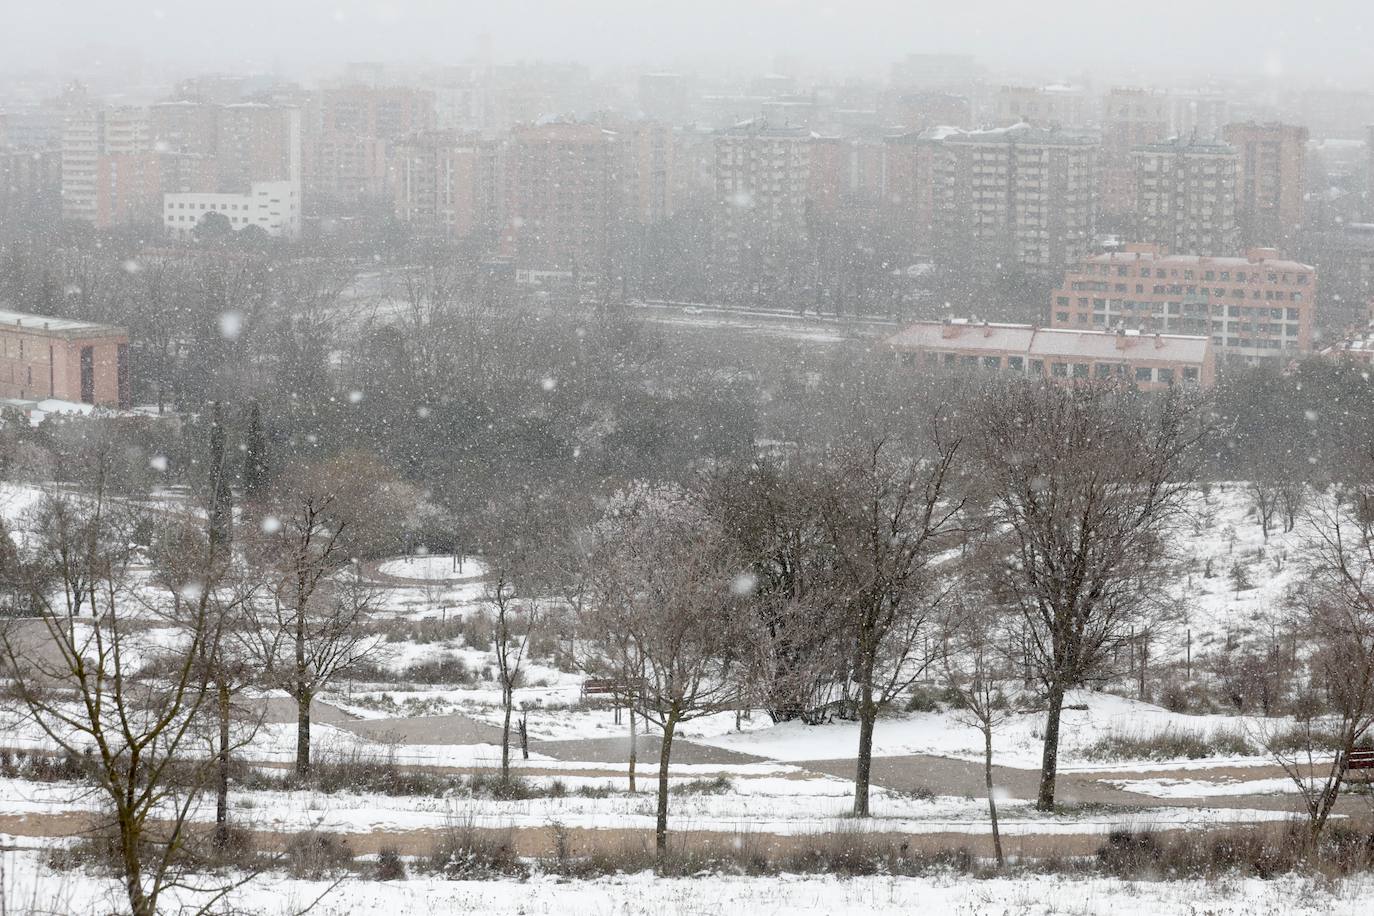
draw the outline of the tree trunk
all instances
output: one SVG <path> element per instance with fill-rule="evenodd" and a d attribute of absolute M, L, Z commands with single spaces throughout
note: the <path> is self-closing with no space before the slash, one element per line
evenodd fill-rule
<path fill-rule="evenodd" d="M 121 855 L 126 891 L 131 913 L 135 916 L 154 916 L 155 911 L 142 886 L 140 845 L 141 831 L 130 815 L 121 812 L 121 819 L 127 818 L 120 826 L 122 851 Z"/>
<path fill-rule="evenodd" d="M 871 678 L 866 678 L 865 683 L 861 685 L 859 710 L 860 728 L 854 791 L 853 815 L 857 817 L 868 817 L 870 812 L 869 799 L 872 753 L 872 744 L 876 715 L 876 707 L 873 701 Z"/>
<path fill-rule="evenodd" d="M 503 687 L 503 712 L 501 769 L 502 781 L 506 782 L 509 778 L 510 760 L 510 731 L 513 701 L 513 694 L 508 684 Z"/>
<path fill-rule="evenodd" d="M 994 792 L 993 771 L 993 750 L 991 721 L 984 723 L 983 727 L 985 740 L 985 781 L 995 855 L 999 869 L 1003 867 L 1005 863 Z"/>
<path fill-rule="evenodd" d="M 296 771 L 298 775 L 304 776 L 310 771 L 310 703 L 312 698 L 311 691 L 307 689 L 306 674 L 305 602 L 301 599 L 296 608 L 295 632 L 296 696 L 298 704 L 298 725 Z"/>
<path fill-rule="evenodd" d="M 637 757 L 637 731 L 634 706 L 630 704 L 629 709 L 629 718 L 630 740 L 628 776 L 629 791 L 634 794 L 637 790 L 636 781 Z"/>
<path fill-rule="evenodd" d="M 310 772 L 311 764 L 310 754 L 311 734 L 311 695 L 307 693 L 302 693 L 297 696 L 298 710 L 297 749 L 295 771 L 298 776 L 305 776 Z"/>
<path fill-rule="evenodd" d="M 1064 688 L 1057 683 L 1050 687 L 1047 699 L 1047 718 L 1044 739 L 1041 776 L 1036 806 L 1039 811 L 1050 811 L 1054 809 L 1060 722 L 1064 697 Z"/>
<path fill-rule="evenodd" d="M 672 742 L 677 719 L 676 712 L 670 712 L 664 724 L 659 763 L 656 830 L 655 837 L 656 857 L 661 860 L 666 853 L 668 824 L 669 778 L 669 769 Z"/>
<path fill-rule="evenodd" d="M 216 825 L 213 844 L 221 850 L 228 844 L 228 827 L 227 816 L 229 768 L 230 714 L 230 691 L 227 683 L 220 681 L 217 685 L 219 727 L 219 742 L 217 768 Z"/>

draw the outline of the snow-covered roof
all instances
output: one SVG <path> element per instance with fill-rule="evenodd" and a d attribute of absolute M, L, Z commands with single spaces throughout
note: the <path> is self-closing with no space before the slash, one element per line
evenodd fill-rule
<path fill-rule="evenodd" d="M 1248 257 L 1216 257 L 1188 254 L 1163 254 L 1149 250 L 1109 252 L 1092 256 L 1087 259 L 1087 263 L 1094 263 L 1126 266 L 1147 262 L 1164 267 L 1172 266 L 1193 268 L 1200 267 L 1232 268 L 1261 267 L 1280 270 L 1315 272 L 1314 266 L 1288 259 L 1264 256 Z"/>
<path fill-rule="evenodd" d="M 1142 334 L 1138 332 L 1039 328 L 1033 325 L 954 320 L 947 322 L 917 322 L 889 337 L 886 345 L 899 350 L 942 350 L 969 353 L 1024 354 L 1031 357 L 1119 361 L 1127 359 L 1203 364 L 1207 358 L 1211 340 L 1205 336 L 1162 334 Z"/>
<path fill-rule="evenodd" d="M 123 333 L 122 329 L 107 325 L 81 320 L 55 317 L 0 308 L 0 328 L 9 327 L 63 335 Z"/>
<path fill-rule="evenodd" d="M 982 129 L 954 134 L 945 138 L 946 142 L 977 143 L 1027 143 L 1053 145 L 1092 145 L 1100 142 L 1100 133 L 1094 130 L 1035 127 L 1023 121 L 1009 126 Z"/>

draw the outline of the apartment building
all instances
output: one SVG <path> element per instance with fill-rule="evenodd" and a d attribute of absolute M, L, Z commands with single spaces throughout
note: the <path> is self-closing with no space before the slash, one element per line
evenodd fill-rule
<path fill-rule="evenodd" d="M 321 90 L 310 102 L 306 116 L 302 179 L 305 193 L 347 201 L 381 197 L 386 192 L 389 145 L 415 134 L 435 129 L 435 95 L 430 91 L 405 87 L 348 86 Z"/>
<path fill-rule="evenodd" d="M 255 102 L 226 104 L 218 109 L 215 157 L 218 176 L 215 190 L 242 194 L 255 182 L 302 181 L 303 164 L 302 111 L 294 106 Z"/>
<path fill-rule="evenodd" d="M 566 122 L 516 128 L 512 133 L 506 173 L 507 191 L 506 214 L 517 265 L 535 270 L 575 273 L 604 274 L 621 214 L 621 158 L 615 133 L 593 123 Z"/>
<path fill-rule="evenodd" d="M 1135 210 L 1136 175 L 1132 151 L 1138 147 L 1160 143 L 1169 136 L 1170 116 L 1169 98 L 1167 94 L 1150 90 L 1117 88 L 1110 91 L 1103 101 L 1102 128 L 1102 149 L 1098 165 L 1098 181 L 1097 200 L 1099 215 L 1106 220 L 1127 223 Z"/>
<path fill-rule="evenodd" d="M 0 220 L 10 219 L 32 223 L 44 223 L 53 221 L 61 215 L 61 151 L 54 149 L 9 149 L 0 147 Z"/>
<path fill-rule="evenodd" d="M 246 193 L 198 192 L 165 194 L 163 198 L 163 225 L 168 234 L 177 237 L 190 237 L 208 214 L 217 213 L 224 217 L 233 232 L 255 227 L 269 236 L 294 240 L 300 238 L 302 223 L 301 192 L 298 183 L 287 181 L 274 182 L 254 182 Z"/>
<path fill-rule="evenodd" d="M 955 265 L 970 263 L 1016 265 L 1033 273 L 1054 275 L 1086 255 L 1095 224 L 1095 171 L 1100 139 L 1097 132 L 1034 127 L 1020 124 L 1008 128 L 952 133 L 942 137 L 933 167 L 934 190 L 933 231 L 945 262 Z"/>
<path fill-rule="evenodd" d="M 88 322 L 0 309 L 0 397 L 35 401 L 52 399 L 126 409 L 131 406 L 132 392 L 128 353 L 128 335 L 124 329 Z"/>
<path fill-rule="evenodd" d="M 1222 362 L 1248 362 L 1291 357 L 1312 350 L 1317 280 L 1314 267 L 1282 258 L 1274 249 L 1250 249 L 1244 257 L 1211 257 L 1188 254 L 1170 255 L 1157 245 L 1135 244 L 1123 251 L 1091 256 L 1066 274 L 1062 285 L 1052 295 L 1051 326 L 1056 328 L 1133 330 L 1208 336 Z"/>
<path fill-rule="evenodd" d="M 411 226 L 417 233 L 451 241 L 475 237 L 492 237 L 500 230 L 503 201 L 500 194 L 502 150 L 500 143 L 484 140 L 476 134 L 453 131 L 428 131 L 407 138 L 395 147 L 391 167 L 397 218 Z"/>
<path fill-rule="evenodd" d="M 62 137 L 62 174 L 61 187 L 63 219 L 84 222 L 104 228 L 112 224 L 105 221 L 115 209 L 109 206 L 101 207 L 102 181 L 119 172 L 101 168 L 104 157 L 147 153 L 153 151 L 147 111 L 139 108 L 86 108 L 69 112 L 64 121 Z M 112 194 L 112 188 L 105 183 L 103 193 Z"/>
<path fill-rule="evenodd" d="M 1136 147 L 1132 153 L 1135 171 L 1134 238 L 1173 251 L 1184 251 L 1209 256 L 1233 256 L 1239 248 L 1236 216 L 1236 189 L 1238 158 L 1234 149 L 1226 144 L 1191 139 L 1175 138 L 1166 142 Z"/>
<path fill-rule="evenodd" d="M 916 322 L 886 340 L 885 344 L 903 364 L 928 371 L 985 371 L 1044 378 L 1066 384 L 1113 380 L 1129 381 L 1143 390 L 1156 390 L 1175 385 L 1213 386 L 1215 379 L 1215 362 L 1209 337 L 1126 330 L 1088 330 L 1043 328 L 1031 325 L 947 319 L 943 322 L 931 321 Z"/>
<path fill-rule="evenodd" d="M 715 134 L 713 171 L 716 205 L 713 243 L 718 263 L 726 274 L 739 274 L 751 254 L 766 251 L 780 254 L 805 239 L 807 202 L 812 191 L 813 134 L 801 127 L 777 127 L 761 119 L 745 122 Z"/>
<path fill-rule="evenodd" d="M 935 203 L 934 180 L 935 164 L 944 132 L 937 128 L 887 138 L 883 145 L 883 164 L 880 209 L 881 224 L 886 235 L 895 242 L 904 259 L 913 260 L 919 255 L 927 253 L 932 240 L 931 234 Z"/>
<path fill-rule="evenodd" d="M 1003 86 L 998 89 L 993 100 L 993 116 L 997 125 L 1005 126 L 1023 122 L 1043 127 L 1082 128 L 1097 126 L 1100 113 L 1100 103 L 1097 97 L 1082 87 L 1065 85 L 1053 85 L 1043 87 Z"/>
<path fill-rule="evenodd" d="M 1308 132 L 1306 127 L 1273 123 L 1229 123 L 1223 130 L 1224 139 L 1238 152 L 1236 191 L 1237 217 L 1243 243 L 1250 245 L 1291 246 L 1304 222 L 1304 202 L 1306 190 L 1306 151 Z"/>

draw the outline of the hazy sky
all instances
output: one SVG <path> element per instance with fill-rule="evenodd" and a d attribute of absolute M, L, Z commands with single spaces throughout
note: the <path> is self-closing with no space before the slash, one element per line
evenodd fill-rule
<path fill-rule="evenodd" d="M 946 50 L 972 52 L 999 71 L 1017 68 L 1072 75 L 1086 68 L 1159 74 L 1262 73 L 1303 82 L 1330 78 L 1366 88 L 1374 79 L 1369 47 L 1374 35 L 1374 4 L 1367 0 L 1139 0 L 1119 4 L 1104 0 L 645 0 L 110 0 L 0 0 L 0 68 L 63 69 L 67 61 L 137 54 L 150 64 L 201 69 L 277 69 L 293 75 L 345 60 L 458 61 L 473 52 L 480 34 L 489 34 L 496 59 L 580 60 L 596 65 L 680 63 L 697 56 L 765 66 L 782 55 L 805 57 L 826 66 L 879 74 L 906 52 Z"/>

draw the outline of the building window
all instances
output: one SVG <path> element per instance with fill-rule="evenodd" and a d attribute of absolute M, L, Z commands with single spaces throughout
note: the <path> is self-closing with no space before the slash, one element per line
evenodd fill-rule
<path fill-rule="evenodd" d="M 1024 369 L 1024 358 L 1020 356 L 1009 356 L 1007 359 L 1007 368 L 1021 373 Z"/>
<path fill-rule="evenodd" d="M 85 346 L 80 349 L 80 398 L 83 403 L 94 403 L 94 350 L 92 346 Z"/>
<path fill-rule="evenodd" d="M 1152 368 L 1148 367 L 1137 367 L 1135 371 L 1135 380 L 1138 382 L 1148 382 L 1152 381 Z"/>
<path fill-rule="evenodd" d="M 1087 364 L 1075 363 L 1072 368 L 1072 374 L 1074 378 L 1087 378 L 1089 374 L 1089 365 Z"/>
<path fill-rule="evenodd" d="M 1056 377 L 1067 377 L 1068 373 L 1068 365 L 1060 362 L 1054 362 L 1051 367 L 1052 375 Z"/>
<path fill-rule="evenodd" d="M 1183 370 L 1183 379 L 1188 382 L 1196 383 L 1199 379 L 1199 371 L 1197 367 L 1185 367 Z"/>
<path fill-rule="evenodd" d="M 130 409 L 132 405 L 132 389 L 129 368 L 129 349 L 128 344 L 120 343 L 117 349 L 117 387 L 119 407 L 125 410 Z"/>
<path fill-rule="evenodd" d="M 1001 366 L 1001 358 L 996 356 L 985 356 L 983 359 L 983 367 L 991 369 L 999 369 Z"/>
<path fill-rule="evenodd" d="M 1160 368 L 1157 373 L 1157 380 L 1162 383 L 1172 384 L 1174 377 L 1174 372 L 1172 368 Z"/>

